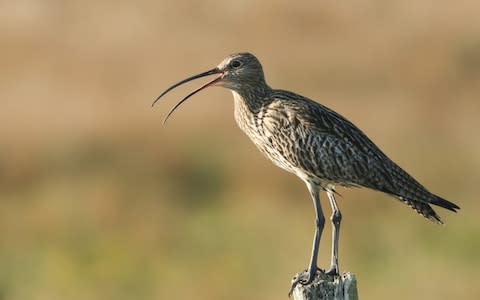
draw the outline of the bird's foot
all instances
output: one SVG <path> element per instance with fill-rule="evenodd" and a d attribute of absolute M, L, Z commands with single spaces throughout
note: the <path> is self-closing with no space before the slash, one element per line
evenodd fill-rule
<path fill-rule="evenodd" d="M 329 269 L 324 272 L 326 276 L 327 275 L 334 276 L 338 276 L 339 274 L 338 266 L 334 265 L 332 265 Z"/>
<path fill-rule="evenodd" d="M 298 284 L 305 285 L 307 285 L 313 282 L 317 274 L 317 273 L 324 274 L 325 274 L 324 270 L 320 269 L 316 266 L 312 269 L 306 269 L 302 272 L 299 273 L 294 276 L 291 282 L 291 287 L 289 291 L 288 295 L 290 298 L 293 292 L 293 291 Z"/>

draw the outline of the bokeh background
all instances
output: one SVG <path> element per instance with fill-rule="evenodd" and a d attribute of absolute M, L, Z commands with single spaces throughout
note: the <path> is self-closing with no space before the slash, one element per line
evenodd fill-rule
<path fill-rule="evenodd" d="M 308 193 L 301 181 L 269 163 L 234 125 L 231 93 L 214 87 L 195 96 L 163 127 L 161 121 L 168 109 L 199 82 L 172 92 L 152 110 L 151 101 L 170 84 L 214 66 L 232 52 L 249 51 L 260 57 L 270 86 L 296 91 L 333 108 L 361 127 L 387 154 L 436 193 L 459 204 L 463 208 L 457 215 L 438 209 L 448 225 L 438 226 L 428 222 L 399 202 L 373 191 L 340 189 L 343 217 L 340 250 L 340 268 L 357 274 L 362 299 L 479 299 L 478 270 L 480 266 L 480 230 L 478 193 L 480 158 L 480 1 L 405 0 L 401 1 L 212 1 L 69 1 L 1 0 L 0 9 L 0 299 L 286 299 L 291 277 L 308 265 L 315 216 Z M 326 228 L 318 264 L 329 266 L 330 229 Z M 329 214 L 329 205 L 324 201 L 324 210 Z"/>

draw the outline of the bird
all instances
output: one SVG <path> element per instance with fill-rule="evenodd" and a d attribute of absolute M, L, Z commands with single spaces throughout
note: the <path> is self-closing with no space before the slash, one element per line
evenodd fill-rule
<path fill-rule="evenodd" d="M 430 192 L 413 177 L 392 160 L 359 128 L 337 112 L 313 100 L 290 91 L 271 88 L 266 82 L 262 65 L 253 54 L 246 52 L 230 54 L 217 66 L 209 70 L 187 78 L 170 86 L 153 101 L 152 106 L 171 90 L 183 84 L 199 78 L 215 75 L 213 79 L 186 95 L 166 115 L 164 123 L 178 107 L 193 95 L 210 86 L 221 86 L 232 91 L 234 102 L 234 117 L 239 127 L 251 140 L 261 152 L 277 166 L 298 176 L 306 185 L 313 201 L 315 212 L 315 230 L 310 259 L 307 268 L 292 279 L 289 295 L 298 284 L 307 285 L 312 283 L 318 273 L 334 276 L 339 276 L 338 250 L 340 226 L 342 215 L 336 200 L 336 187 L 362 187 L 382 192 L 404 203 L 427 219 L 439 224 L 443 224 L 442 218 L 433 210 L 432 205 L 456 212 L 460 207 L 453 203 Z M 321 206 L 320 197 L 321 192 L 326 192 L 332 211 L 330 218 L 332 225 L 332 237 L 331 260 L 329 269 L 320 269 L 317 265 L 318 250 L 325 222 L 325 217 Z"/>

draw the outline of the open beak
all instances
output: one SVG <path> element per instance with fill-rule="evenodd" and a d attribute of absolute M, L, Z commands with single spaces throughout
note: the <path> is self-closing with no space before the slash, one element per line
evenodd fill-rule
<path fill-rule="evenodd" d="M 171 114 L 184 102 L 189 98 L 198 92 L 209 86 L 213 85 L 221 80 L 221 78 L 223 75 L 223 71 L 216 67 L 216 68 L 210 70 L 190 77 L 183 80 L 173 85 L 167 89 L 156 98 L 152 104 L 152 108 L 159 99 L 170 91 L 179 86 L 192 80 L 211 75 L 216 74 L 220 74 L 220 75 L 203 85 L 191 92 L 177 103 L 169 112 L 162 123 L 165 123 Z"/>

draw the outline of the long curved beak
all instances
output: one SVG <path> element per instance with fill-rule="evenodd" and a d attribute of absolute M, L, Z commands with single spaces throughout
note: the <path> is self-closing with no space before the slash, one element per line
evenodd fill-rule
<path fill-rule="evenodd" d="M 217 67 L 207 71 L 187 78 L 173 85 L 167 89 L 162 93 L 152 102 L 152 108 L 158 100 L 170 91 L 179 86 L 190 81 L 203 77 L 215 74 L 221 74 L 217 77 L 196 89 L 180 100 L 169 112 L 165 118 L 163 122 L 164 124 L 173 112 L 183 103 L 189 98 L 198 92 L 209 86 L 214 84 L 220 80 L 224 72 Z"/>

